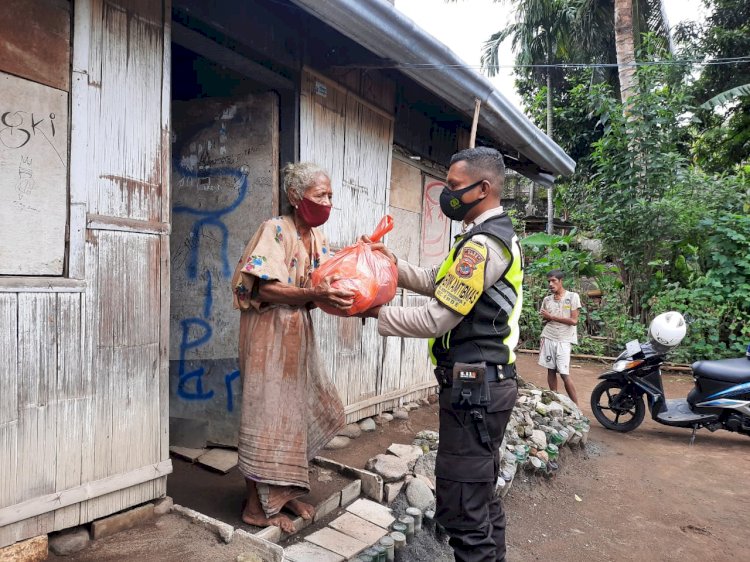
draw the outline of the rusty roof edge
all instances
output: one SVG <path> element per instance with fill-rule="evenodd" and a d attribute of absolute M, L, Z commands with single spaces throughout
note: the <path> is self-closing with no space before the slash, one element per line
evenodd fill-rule
<path fill-rule="evenodd" d="M 551 139 L 539 129 L 481 74 L 472 68 L 452 51 L 385 0 L 290 0 L 295 4 L 377 55 L 395 62 L 398 70 L 458 109 L 471 119 L 473 115 L 475 97 L 482 102 L 479 123 L 496 141 L 506 144 L 521 153 L 538 167 L 537 173 L 518 170 L 536 181 L 548 185 L 553 175 L 569 176 L 575 171 L 575 162 Z"/>

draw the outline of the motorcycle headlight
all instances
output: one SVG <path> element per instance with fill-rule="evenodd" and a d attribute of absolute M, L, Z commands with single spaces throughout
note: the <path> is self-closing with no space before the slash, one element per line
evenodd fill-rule
<path fill-rule="evenodd" d="M 613 368 L 614 372 L 621 372 L 627 370 L 632 369 L 638 366 L 643 363 L 643 360 L 621 360 L 614 363 Z"/>

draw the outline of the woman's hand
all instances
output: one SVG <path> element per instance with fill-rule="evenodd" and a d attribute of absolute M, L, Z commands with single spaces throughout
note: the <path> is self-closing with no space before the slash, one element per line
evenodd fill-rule
<path fill-rule="evenodd" d="M 382 243 L 373 243 L 366 235 L 362 235 L 359 240 L 369 245 L 370 245 L 371 250 L 380 252 L 384 254 L 394 265 L 397 263 L 397 259 L 393 253 Z"/>
<path fill-rule="evenodd" d="M 313 290 L 313 301 L 318 304 L 323 304 L 341 309 L 346 309 L 352 306 L 354 294 L 351 290 L 336 288 L 332 285 L 342 277 L 338 276 L 331 276 L 323 279 Z"/>

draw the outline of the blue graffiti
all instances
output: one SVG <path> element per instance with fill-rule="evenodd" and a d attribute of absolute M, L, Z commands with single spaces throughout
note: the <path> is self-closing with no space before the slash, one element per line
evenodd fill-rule
<path fill-rule="evenodd" d="M 229 168 L 217 168 L 208 170 L 201 170 L 200 177 L 212 177 L 227 176 L 235 178 L 235 185 L 238 191 L 237 195 L 234 201 L 225 207 L 212 210 L 208 210 L 186 206 L 175 206 L 172 212 L 180 214 L 190 214 L 201 218 L 195 221 L 191 230 L 191 242 L 187 270 L 188 278 L 194 280 L 197 276 L 201 231 L 208 226 L 213 226 L 219 229 L 222 235 L 221 246 L 222 272 L 225 277 L 229 277 L 231 272 L 228 254 L 228 229 L 221 218 L 237 209 L 247 195 L 248 189 L 248 181 L 247 174 L 240 170 Z M 187 177 L 198 178 L 199 174 L 197 170 L 191 170 L 175 161 L 174 166 L 182 174 Z"/>
<path fill-rule="evenodd" d="M 234 403 L 233 396 L 234 396 L 232 384 L 233 381 L 240 377 L 240 370 L 235 370 L 225 376 L 225 381 L 227 396 L 227 410 L 231 413 L 234 409 Z"/>
<path fill-rule="evenodd" d="M 228 278 L 232 273 L 228 254 L 229 240 L 229 231 L 223 219 L 238 208 L 247 195 L 249 188 L 247 173 L 242 170 L 227 167 L 213 168 L 202 166 L 191 169 L 181 164 L 176 157 L 173 163 L 174 169 L 185 177 L 204 181 L 208 178 L 217 177 L 228 177 L 234 179 L 234 187 L 237 193 L 233 201 L 224 207 L 208 210 L 187 205 L 178 205 L 173 208 L 173 213 L 195 216 L 195 219 L 190 229 L 190 248 L 186 268 L 187 279 L 197 281 L 201 248 L 200 239 L 205 229 L 214 228 L 218 230 L 221 238 L 220 249 L 221 268 L 218 276 Z M 213 278 L 210 270 L 206 270 L 202 309 L 202 318 L 192 317 L 181 321 L 181 338 L 179 356 L 179 378 L 177 394 L 180 398 L 191 401 L 204 401 L 213 399 L 215 391 L 204 387 L 203 380 L 206 370 L 202 366 L 189 371 L 186 365 L 187 353 L 208 343 L 212 339 L 213 329 L 210 320 L 213 303 Z M 231 413 L 234 409 L 234 392 L 232 383 L 240 377 L 239 370 L 234 370 L 224 376 L 227 395 L 226 408 Z M 174 155 L 179 155 L 182 151 L 180 146 L 175 146 Z M 201 124 L 197 129 L 202 129 L 207 124 Z M 192 138 L 189 134 L 182 138 Z"/>
<path fill-rule="evenodd" d="M 209 318 L 211 311 L 213 302 L 212 289 L 212 277 L 211 273 L 208 269 L 206 272 L 207 277 L 206 284 L 206 288 L 204 297 L 204 301 L 203 318 Z"/>
<path fill-rule="evenodd" d="M 206 321 L 198 318 L 189 318 L 181 321 L 182 337 L 181 336 L 179 367 L 179 379 L 177 393 L 181 398 L 188 400 L 209 400 L 215 395 L 213 390 L 204 391 L 202 382 L 202 378 L 205 373 L 203 366 L 189 372 L 185 372 L 186 368 L 185 357 L 187 351 L 202 346 L 210 340 L 212 335 L 212 328 Z M 192 326 L 202 328 L 203 333 L 200 337 L 193 339 L 190 338 L 190 330 Z M 191 391 L 186 388 L 188 382 L 195 378 L 194 390 Z"/>

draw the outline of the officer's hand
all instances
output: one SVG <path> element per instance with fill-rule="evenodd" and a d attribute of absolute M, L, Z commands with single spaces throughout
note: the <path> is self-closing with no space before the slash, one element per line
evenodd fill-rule
<path fill-rule="evenodd" d="M 396 264 L 397 260 L 394 254 L 382 243 L 374 243 L 370 240 L 368 236 L 362 235 L 359 240 L 370 245 L 371 250 L 378 251 L 382 253 L 389 258 L 392 263 Z"/>

